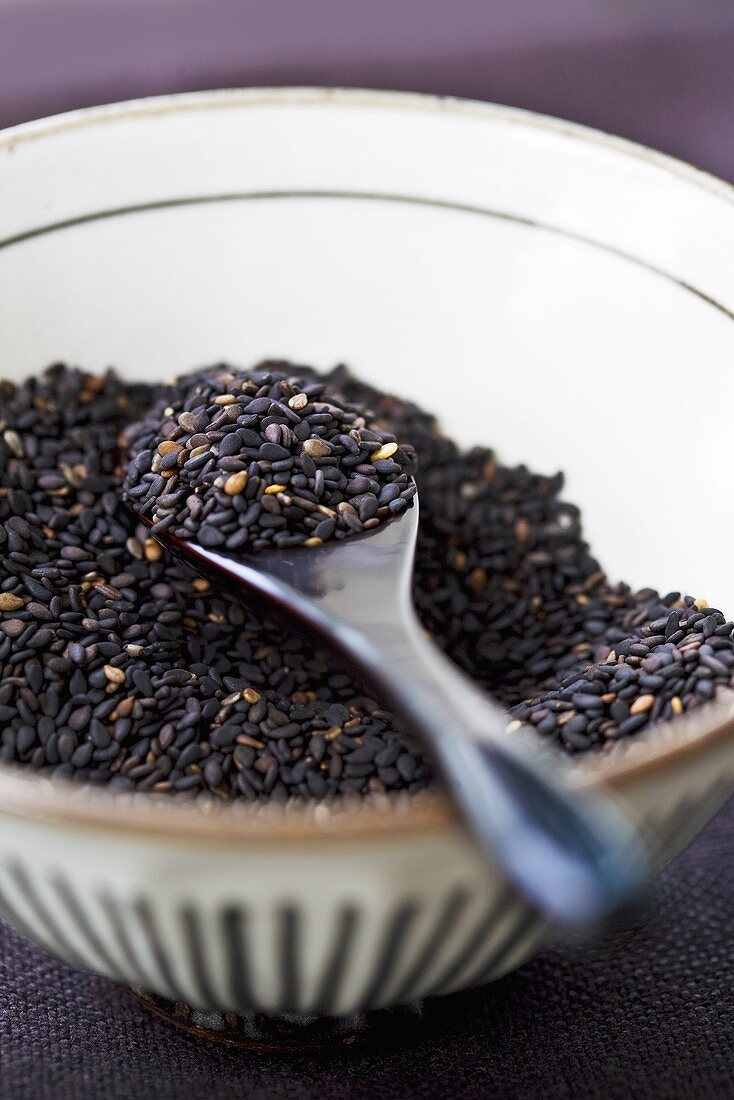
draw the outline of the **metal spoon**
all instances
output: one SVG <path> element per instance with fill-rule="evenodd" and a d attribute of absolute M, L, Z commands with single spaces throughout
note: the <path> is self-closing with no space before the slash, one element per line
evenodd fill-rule
<path fill-rule="evenodd" d="M 264 551 L 236 558 L 163 532 L 159 541 L 199 571 L 240 594 L 245 593 L 286 616 L 332 650 L 366 686 L 382 699 L 425 744 L 466 823 L 489 858 L 499 863 L 521 893 L 549 919 L 574 929 L 601 924 L 633 899 L 641 886 L 645 862 L 640 842 L 627 819 L 605 799 L 584 797 L 565 788 L 561 773 L 516 744 L 506 731 L 507 715 L 427 639 L 412 605 L 411 584 L 419 514 L 417 496 L 413 508 L 369 533 L 319 547 Z"/>

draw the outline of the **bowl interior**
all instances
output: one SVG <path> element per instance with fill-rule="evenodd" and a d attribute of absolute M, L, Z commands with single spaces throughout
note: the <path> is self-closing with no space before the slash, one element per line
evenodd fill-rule
<path fill-rule="evenodd" d="M 86 113 L 8 133 L 0 151 L 0 354 L 3 375 L 20 375 L 62 358 L 96 369 L 112 363 L 131 376 L 158 377 L 224 357 L 245 364 L 265 355 L 287 356 L 325 366 L 344 360 L 375 383 L 420 399 L 464 442 L 491 442 L 506 461 L 568 472 L 568 495 L 583 505 L 590 539 L 613 576 L 666 589 L 681 588 L 734 608 L 734 516 L 726 505 L 732 459 L 723 413 L 734 400 L 734 284 L 726 244 L 734 236 L 732 196 L 697 174 L 598 136 L 517 112 L 397 96 L 283 92 L 184 97 Z"/>
<path fill-rule="evenodd" d="M 128 376 L 153 379 L 224 358 L 244 365 L 265 356 L 288 357 L 326 367 L 343 360 L 368 380 L 421 401 L 463 444 L 491 443 L 504 460 L 567 473 L 567 496 L 583 506 L 588 536 L 612 577 L 695 593 L 734 613 L 734 511 L 727 505 L 733 454 L 725 414 L 734 404 L 734 272 L 734 205 L 730 190 L 699 173 L 620 142 L 521 112 L 405 96 L 297 91 L 182 96 L 72 115 L 7 132 L 0 145 L 0 375 L 19 377 L 62 359 L 96 370 L 112 364 Z"/>

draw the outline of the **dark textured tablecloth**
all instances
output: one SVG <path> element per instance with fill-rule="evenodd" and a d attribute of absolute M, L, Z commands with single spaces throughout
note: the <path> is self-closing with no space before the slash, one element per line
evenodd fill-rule
<path fill-rule="evenodd" d="M 496 984 L 443 1000 L 438 1019 L 416 1042 L 402 1049 L 315 1057 L 278 1057 L 234 1051 L 181 1034 L 140 1007 L 125 990 L 104 979 L 71 970 L 0 926 L 0 1097 L 4 1100 L 213 1100 L 247 1097 L 253 1100 L 414 1100 L 472 1098 L 635 1100 L 719 1100 L 734 1095 L 734 801 L 661 876 L 645 919 L 592 945 L 553 948 Z"/>

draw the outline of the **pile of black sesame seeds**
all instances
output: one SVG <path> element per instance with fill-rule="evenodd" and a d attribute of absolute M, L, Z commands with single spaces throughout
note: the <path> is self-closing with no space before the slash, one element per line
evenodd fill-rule
<path fill-rule="evenodd" d="M 207 798 L 256 800 L 419 789 L 433 780 L 429 764 L 387 713 L 323 655 L 218 591 L 167 555 L 122 502 L 123 456 L 131 423 L 168 398 L 166 387 L 137 385 L 56 367 L 19 386 L 0 382 L 0 760 L 115 788 L 160 792 L 188 791 Z M 356 406 L 385 439 L 406 441 L 417 452 L 421 518 L 414 593 L 419 613 L 439 646 L 510 709 L 509 723 L 526 722 L 573 753 L 635 734 L 655 721 L 690 711 L 730 688 L 734 667 L 733 623 L 700 600 L 609 583 L 583 540 L 578 509 L 559 498 L 563 480 L 501 465 L 486 448 L 461 452 L 417 406 L 375 392 L 339 369 L 326 378 L 328 401 Z M 319 384 L 314 372 L 298 367 L 302 384 Z M 262 368 L 291 375 L 297 370 L 279 363 Z"/>
<path fill-rule="evenodd" d="M 202 546 L 237 552 L 305 545 L 311 547 L 373 529 L 406 509 L 415 493 L 413 448 L 399 445 L 392 432 L 367 422 L 361 411 L 328 392 L 325 380 L 281 369 L 240 372 L 219 368 L 198 376 L 185 375 L 170 386 L 145 419 L 128 432 L 130 459 L 123 491 L 139 515 L 152 519 L 152 534 L 170 533 L 182 538 L 195 538 Z"/>

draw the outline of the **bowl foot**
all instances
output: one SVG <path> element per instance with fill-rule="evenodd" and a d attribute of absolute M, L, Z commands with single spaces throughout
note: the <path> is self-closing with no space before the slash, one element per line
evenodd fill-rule
<path fill-rule="evenodd" d="M 423 1030 L 426 1019 L 423 1005 L 419 1003 L 363 1013 L 345 1017 L 320 1017 L 295 1014 L 271 1015 L 256 1013 L 245 1015 L 201 1009 L 132 987 L 130 992 L 143 1006 L 171 1024 L 191 1035 L 236 1048 L 274 1054 L 300 1054 L 329 1051 L 337 1053 L 367 1046 L 385 1047 L 406 1044 L 416 1039 Z"/>

